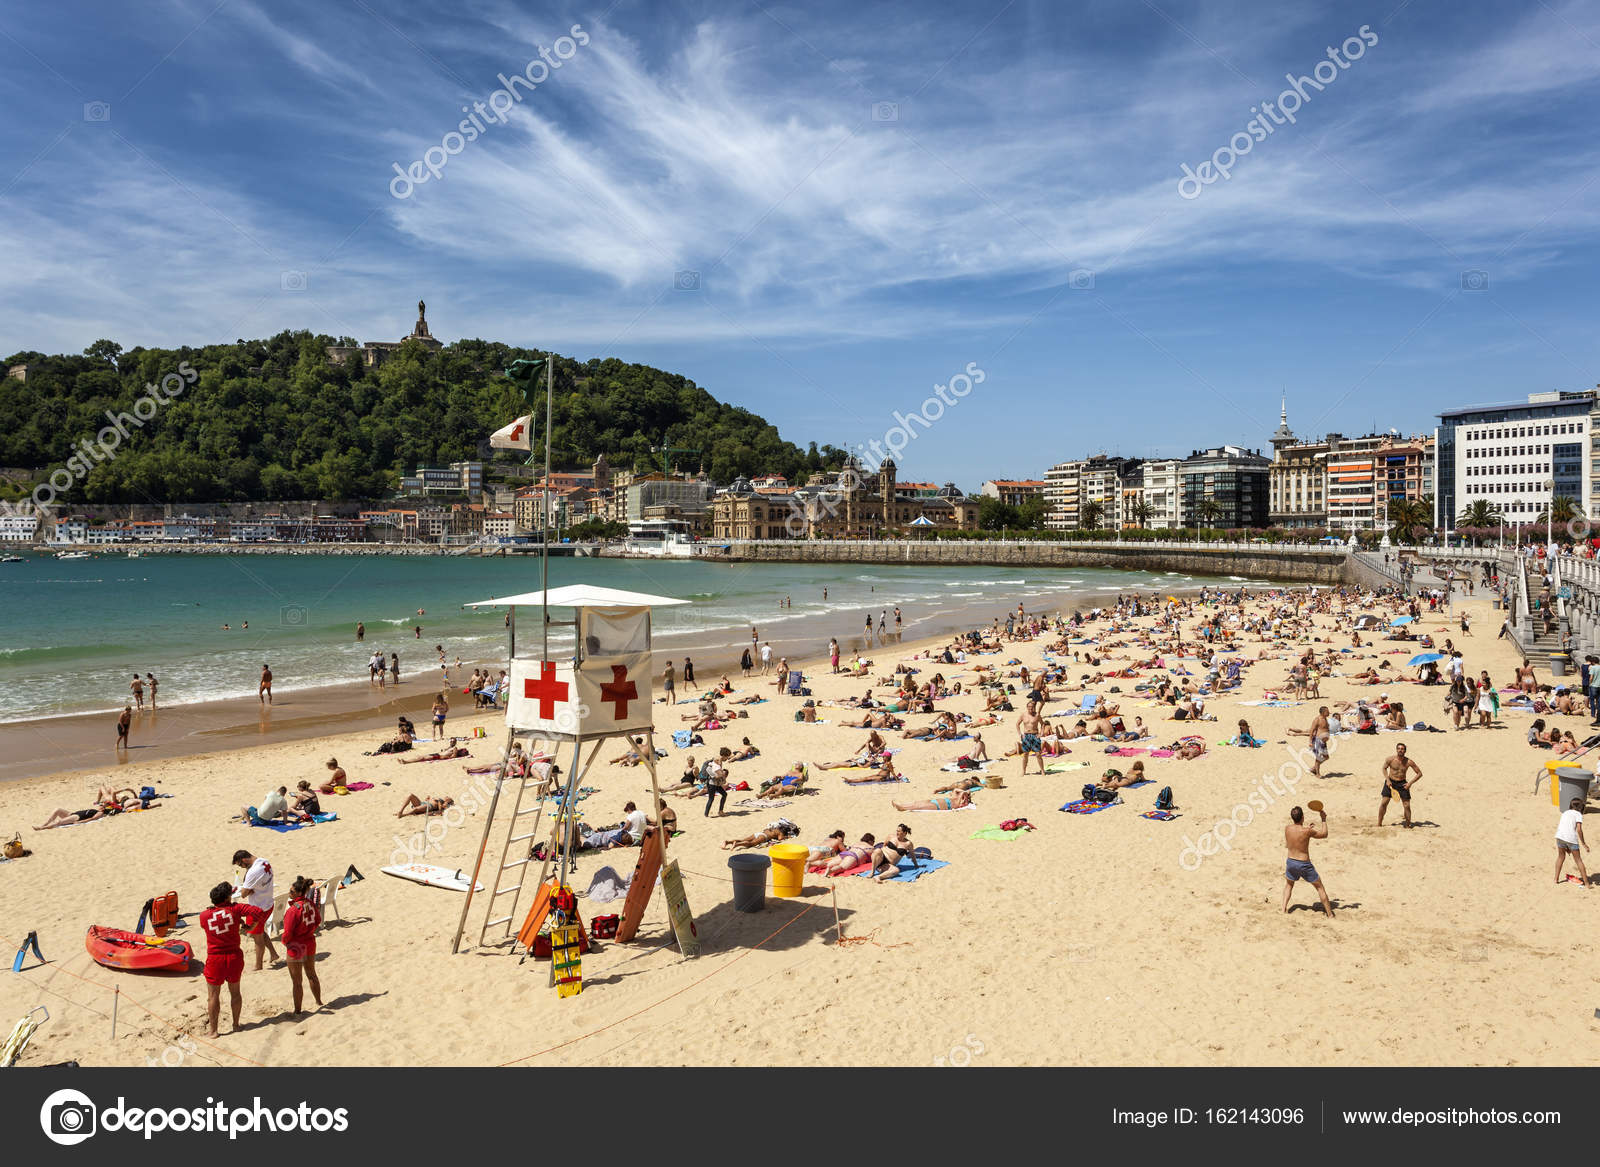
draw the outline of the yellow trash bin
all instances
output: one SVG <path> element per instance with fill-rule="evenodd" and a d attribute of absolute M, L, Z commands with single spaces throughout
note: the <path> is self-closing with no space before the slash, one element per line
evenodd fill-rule
<path fill-rule="evenodd" d="M 805 845 L 793 843 L 777 843 L 768 848 L 767 854 L 772 860 L 771 883 L 771 894 L 776 898 L 794 898 L 802 894 L 807 859 L 810 849 Z"/>

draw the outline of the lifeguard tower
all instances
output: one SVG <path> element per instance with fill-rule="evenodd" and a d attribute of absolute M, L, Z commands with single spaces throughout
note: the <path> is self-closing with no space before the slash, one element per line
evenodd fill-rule
<path fill-rule="evenodd" d="M 481 843 L 452 950 L 458 953 L 497 822 L 503 823 L 504 837 L 490 883 L 478 945 L 516 942 L 514 929 L 524 888 L 535 889 L 534 913 L 547 896 L 552 873 L 558 891 L 575 864 L 577 793 L 604 740 L 620 737 L 643 737 L 639 754 L 651 777 L 653 818 L 659 805 L 653 725 L 651 608 L 685 604 L 679 599 L 582 584 L 473 602 L 467 608 L 507 607 L 509 636 L 507 730 L 500 771 L 485 818 Z M 510 774 L 513 745 L 521 740 L 527 757 L 554 760 L 568 742 L 572 747 L 564 782 L 549 781 L 537 773 Z M 541 613 L 537 655 L 516 655 L 516 612 L 531 608 Z M 575 638 L 570 659 L 553 660 L 549 649 L 550 628 L 572 628 Z M 658 866 L 667 841 L 658 830 L 648 851 Z M 546 843 L 537 880 L 528 881 L 537 842 Z M 640 912 L 656 877 L 653 869 L 640 893 Z M 551 620 L 551 608 L 572 610 L 572 620 Z"/>

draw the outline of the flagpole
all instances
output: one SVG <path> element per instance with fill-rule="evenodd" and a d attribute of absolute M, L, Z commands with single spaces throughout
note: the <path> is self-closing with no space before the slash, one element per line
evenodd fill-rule
<path fill-rule="evenodd" d="M 541 545 L 541 586 L 544 602 L 542 615 L 543 649 L 542 661 L 550 660 L 548 645 L 548 559 L 550 528 L 551 427 L 552 421 L 553 379 L 553 352 L 548 352 L 546 360 L 547 376 L 545 457 L 545 474 L 541 495 L 543 506 L 543 527 Z"/>

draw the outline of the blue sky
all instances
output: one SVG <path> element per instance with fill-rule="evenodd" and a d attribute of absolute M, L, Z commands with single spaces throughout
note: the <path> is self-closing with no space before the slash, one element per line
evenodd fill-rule
<path fill-rule="evenodd" d="M 772 419 L 789 439 L 850 445 L 875 439 L 971 362 L 987 376 L 904 450 L 902 477 L 961 481 L 1036 475 L 1052 462 L 1099 450 L 1154 457 L 1225 442 L 1264 447 L 1284 392 L 1297 432 L 1431 429 L 1435 409 L 1600 381 L 1592 288 L 1600 199 L 1593 119 L 1600 82 L 1600 6 L 1549 0 L 1523 6 L 1442 0 L 1214 5 L 1161 0 L 940 4 L 382 3 L 372 0 L 153 0 L 137 4 L 61 2 L 0 10 L 0 351 L 78 351 L 101 335 L 128 346 L 211 342 L 304 328 L 366 340 L 402 336 L 421 297 L 441 340 L 475 336 L 660 365 Z M 1256 142 L 1247 123 L 1320 61 L 1332 79 Z M 1225 178 L 1179 193 L 1179 181 L 1242 132 L 1252 141 Z M 477 102 L 508 107 L 469 142 L 447 138 Z M 439 173 L 395 198 L 390 182 L 433 147 Z M 514 103 L 491 94 L 528 69 Z M 1356 48 L 1336 67 L 1326 53 L 1354 36 Z"/>

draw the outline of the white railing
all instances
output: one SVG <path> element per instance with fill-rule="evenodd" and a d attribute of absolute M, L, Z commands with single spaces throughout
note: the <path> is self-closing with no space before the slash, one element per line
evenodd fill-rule
<path fill-rule="evenodd" d="M 921 540 L 914 537 L 894 540 L 836 539 L 755 539 L 709 538 L 695 545 L 699 554 L 715 551 L 726 545 L 791 547 L 802 546 L 897 548 L 924 543 L 946 546 L 1025 547 L 1057 546 L 1093 550 L 1125 550 L 1129 548 L 1190 551 L 1196 550 L 1251 552 L 1274 551 L 1313 552 L 1344 555 L 1351 551 L 1345 544 L 1329 544 L 1274 542 L 1183 540 L 968 539 L 935 539 Z"/>

